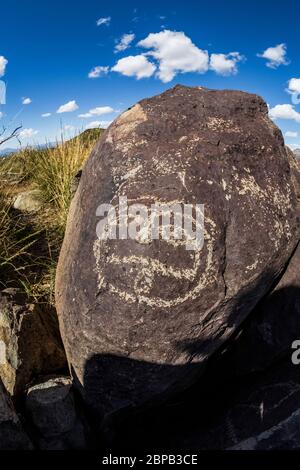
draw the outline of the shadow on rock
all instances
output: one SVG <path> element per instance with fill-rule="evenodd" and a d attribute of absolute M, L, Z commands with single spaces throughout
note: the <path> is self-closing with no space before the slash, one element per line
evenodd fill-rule
<path fill-rule="evenodd" d="M 200 372 L 198 364 L 176 366 L 153 364 L 124 357 L 96 354 L 87 361 L 82 392 L 95 426 L 102 439 L 101 443 L 121 449 L 170 449 L 179 448 L 218 449 L 245 446 L 245 448 L 264 448 L 260 441 L 265 442 L 264 434 L 275 427 L 281 429 L 280 439 L 277 432 L 265 445 L 271 448 L 282 448 L 295 448 L 295 437 L 290 437 L 290 447 L 287 438 L 283 439 L 283 434 L 291 435 L 292 431 L 289 426 L 295 429 L 294 414 L 298 412 L 297 401 L 300 391 L 300 381 L 297 367 L 291 363 L 291 343 L 300 337 L 300 290 L 298 286 L 279 287 L 279 285 L 261 301 L 231 339 L 211 357 Z M 172 377 L 178 378 L 173 385 L 173 394 L 160 394 L 158 398 L 153 399 L 165 384 L 166 392 Z M 199 351 L 199 344 L 187 345 L 194 351 Z M 144 377 L 142 389 L 140 380 L 136 381 L 136 377 Z M 141 394 L 147 398 L 144 403 L 140 403 Z M 179 377 L 186 386 L 182 390 Z M 300 437 L 297 441 L 300 447 Z"/>

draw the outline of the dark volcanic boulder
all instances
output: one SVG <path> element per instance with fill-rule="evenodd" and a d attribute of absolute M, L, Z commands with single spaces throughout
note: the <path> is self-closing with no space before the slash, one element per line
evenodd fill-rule
<path fill-rule="evenodd" d="M 3 385 L 3 384 L 0 378 L 0 451 L 5 450 L 29 450 L 33 449 L 33 446 L 27 435 L 24 431 L 14 408 L 10 398 Z"/>
<path fill-rule="evenodd" d="M 284 268 L 299 239 L 299 223 L 294 181 L 282 134 L 269 118 L 266 104 L 258 96 L 236 91 L 221 91 L 177 86 L 160 95 L 143 101 L 124 113 L 110 126 L 96 146 L 84 169 L 77 193 L 72 203 L 64 242 L 57 271 L 56 298 L 62 336 L 73 375 L 87 403 L 105 415 L 129 406 L 135 406 L 158 397 L 164 397 L 189 384 L 195 374 L 199 374 L 205 361 L 232 334 L 258 302 L 270 289 Z M 100 204 L 107 203 L 117 206 L 120 196 L 126 196 L 129 204 L 141 203 L 149 207 L 154 203 L 205 204 L 203 249 L 187 250 L 181 240 L 99 240 L 95 229 L 100 219 L 95 214 Z"/>
<path fill-rule="evenodd" d="M 72 388 L 72 383 L 70 377 L 58 376 L 46 377 L 28 389 L 26 399 L 26 411 L 32 427 L 32 433 L 39 449 L 48 450 L 86 449 L 86 434 L 84 426 L 75 404 L 75 399 Z"/>
<path fill-rule="evenodd" d="M 254 375 L 246 383 L 224 384 L 222 393 L 230 392 L 225 387 L 231 388 L 231 404 L 215 421 L 213 426 L 200 429 L 200 418 L 197 426 L 182 428 L 174 438 L 173 445 L 191 449 L 219 449 L 254 450 L 295 449 L 300 450 L 300 409 L 299 405 L 300 393 L 300 383 L 298 367 L 292 364 L 290 356 L 261 374 Z"/>
<path fill-rule="evenodd" d="M 19 289 L 10 288 L 0 291 L 0 376 L 7 391 L 13 396 L 20 395 L 31 381 L 38 374 L 51 373 L 66 368 L 67 364 L 64 350 L 59 331 L 57 318 L 55 310 L 43 305 L 39 306 L 29 302 L 25 294 Z"/>
<path fill-rule="evenodd" d="M 264 297 L 251 314 L 246 326 L 236 342 L 235 348 L 235 359 L 232 364 L 238 375 L 242 375 L 264 370 L 285 355 L 291 353 L 291 349 L 292 343 L 300 338 L 300 245 L 298 245 L 284 273 L 278 283 L 270 293 Z"/>
<path fill-rule="evenodd" d="M 291 169 L 292 179 L 298 203 L 298 207 L 300 207 L 300 163 L 299 159 L 297 159 L 291 150 L 287 147 L 286 148 Z"/>

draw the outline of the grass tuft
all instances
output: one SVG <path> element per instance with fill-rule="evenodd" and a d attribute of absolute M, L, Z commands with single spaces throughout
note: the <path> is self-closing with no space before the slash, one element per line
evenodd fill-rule
<path fill-rule="evenodd" d="M 82 167 L 84 163 L 91 151 L 94 144 L 94 140 L 84 144 L 81 139 L 76 138 L 66 143 L 62 142 L 54 148 L 49 148 L 39 154 L 39 158 L 36 162 L 35 172 L 32 176 L 32 182 L 41 192 L 41 196 L 44 202 L 51 205 L 56 211 L 56 223 L 64 229 L 69 208 L 74 192 L 74 179 L 76 175 Z"/>
<path fill-rule="evenodd" d="M 102 130 L 95 129 L 84 132 L 68 141 L 63 140 L 54 147 L 49 145 L 44 148 L 26 148 L 14 154 L 0 159 L 0 287 L 21 286 L 29 298 L 38 303 L 46 303 L 54 305 L 54 283 L 56 266 L 63 237 L 69 208 L 74 192 L 74 180 L 90 153 Z M 37 213 L 21 213 L 13 209 L 13 202 L 18 194 L 31 189 L 38 189 L 43 203 L 42 208 Z"/>

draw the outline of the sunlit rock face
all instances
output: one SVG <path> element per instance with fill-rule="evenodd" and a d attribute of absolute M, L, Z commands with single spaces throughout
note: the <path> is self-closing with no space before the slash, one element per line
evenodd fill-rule
<path fill-rule="evenodd" d="M 168 396 L 192 382 L 201 373 L 203 364 L 231 335 L 271 287 L 284 268 L 299 238 L 299 224 L 296 193 L 289 160 L 281 132 L 268 117 L 267 104 L 258 96 L 237 91 L 224 91 L 177 86 L 160 95 L 143 100 L 116 119 L 99 140 L 86 165 L 70 211 L 66 234 L 57 271 L 56 294 L 61 331 L 71 369 L 78 387 L 88 404 L 104 415 Z M 204 244 L 187 250 L 183 240 L 142 237 L 138 239 L 99 239 L 96 232 L 99 219 L 97 209 L 102 204 L 118 205 L 120 197 L 126 197 L 128 204 L 143 204 L 150 210 L 152 204 L 204 204 Z"/>

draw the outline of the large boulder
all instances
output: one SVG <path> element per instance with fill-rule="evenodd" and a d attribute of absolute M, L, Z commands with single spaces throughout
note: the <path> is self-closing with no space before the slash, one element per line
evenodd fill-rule
<path fill-rule="evenodd" d="M 67 364 L 64 350 L 59 332 L 56 313 L 54 309 L 49 308 L 30 303 L 24 293 L 17 289 L 9 288 L 0 292 L 0 375 L 7 390 L 11 395 L 15 396 L 21 394 L 29 383 L 36 375 L 55 372 L 66 368 Z"/>
<path fill-rule="evenodd" d="M 237 91 L 222 91 L 177 86 L 160 95 L 142 101 L 124 113 L 110 126 L 96 146 L 84 169 L 78 190 L 72 203 L 57 272 L 56 297 L 62 337 L 75 381 L 88 404 L 104 415 L 165 397 L 187 385 L 200 373 L 206 361 L 232 334 L 269 290 L 283 270 L 299 239 L 299 218 L 294 178 L 281 132 L 269 118 L 266 103 L 258 96 Z M 204 246 L 189 251 L 181 240 L 122 239 L 104 240 L 97 237 L 96 228 L 100 218 L 96 216 L 98 206 L 105 203 L 117 206 L 120 196 L 126 196 L 129 204 L 141 203 L 150 208 L 154 203 L 204 204 Z"/>

